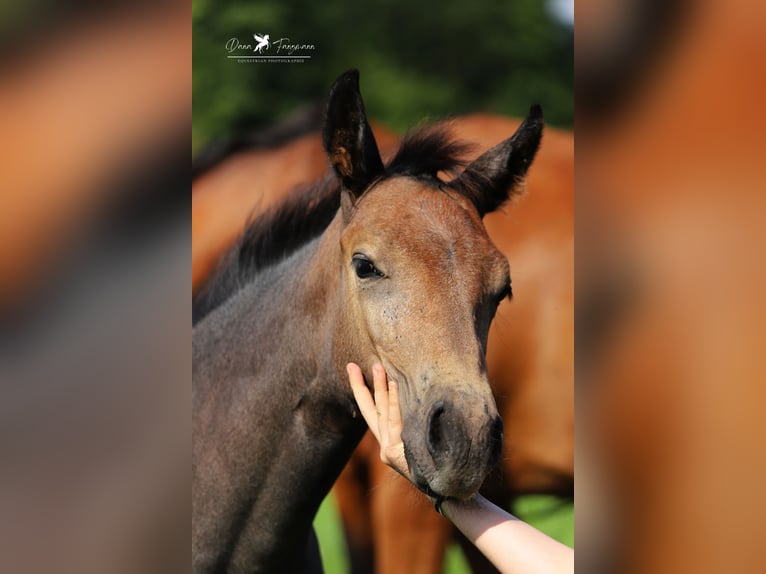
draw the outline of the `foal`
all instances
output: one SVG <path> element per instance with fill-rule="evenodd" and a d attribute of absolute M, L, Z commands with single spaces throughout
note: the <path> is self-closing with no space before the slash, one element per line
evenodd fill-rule
<path fill-rule="evenodd" d="M 339 182 L 325 182 L 309 193 L 299 193 L 253 222 L 213 283 L 195 305 L 196 324 L 193 335 L 193 521 L 192 554 L 194 572 L 234 571 L 279 572 L 322 571 L 311 523 L 318 508 L 366 429 L 346 381 L 345 363 L 358 362 L 368 377 L 373 364 L 380 361 L 400 387 L 406 456 L 416 485 L 431 497 L 468 498 L 475 493 L 498 458 L 502 443 L 502 426 L 487 380 L 485 357 L 488 328 L 499 302 L 510 295 L 509 263 L 491 242 L 482 223 L 483 215 L 497 208 L 518 188 L 538 148 L 542 132 L 542 113 L 536 105 L 516 133 L 472 162 L 460 175 L 446 182 L 443 175 L 457 170 L 464 148 L 437 129 L 422 130 L 405 138 L 397 155 L 384 167 L 364 110 L 356 70 L 340 75 L 330 94 L 323 135 L 324 147 Z"/>

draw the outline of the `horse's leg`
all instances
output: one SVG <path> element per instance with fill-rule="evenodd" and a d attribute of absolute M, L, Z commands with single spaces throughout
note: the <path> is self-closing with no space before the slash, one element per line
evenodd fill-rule
<path fill-rule="evenodd" d="M 373 521 L 375 537 L 377 574 L 397 574 L 403 572 L 410 574 L 440 574 L 443 570 L 445 550 L 451 533 L 451 525 L 446 519 L 438 515 L 425 496 L 416 490 L 413 485 L 380 462 L 376 455 L 374 462 L 375 475 L 373 491 Z"/>
<path fill-rule="evenodd" d="M 377 456 L 379 446 L 371 434 L 367 433 L 357 448 L 335 484 L 333 492 L 343 526 L 350 559 L 351 574 L 372 574 L 374 570 L 373 558 L 374 554 L 371 515 L 370 461 L 372 455 Z"/>

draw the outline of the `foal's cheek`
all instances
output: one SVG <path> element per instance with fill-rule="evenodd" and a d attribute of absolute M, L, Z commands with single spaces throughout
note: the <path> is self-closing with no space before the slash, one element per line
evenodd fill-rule
<path fill-rule="evenodd" d="M 400 306 L 393 301 L 384 299 L 385 300 L 375 302 L 366 308 L 366 319 L 371 337 L 376 346 L 382 350 L 388 352 L 398 351 L 402 343 L 402 334 L 404 331 L 404 317 Z"/>

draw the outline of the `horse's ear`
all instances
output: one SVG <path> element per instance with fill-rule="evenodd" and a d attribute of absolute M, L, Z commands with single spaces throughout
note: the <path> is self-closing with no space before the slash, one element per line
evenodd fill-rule
<path fill-rule="evenodd" d="M 343 186 L 342 203 L 345 214 L 374 179 L 383 173 L 384 167 L 371 129 L 366 117 L 364 106 L 359 87 L 359 74 L 357 70 L 348 70 L 337 79 L 331 90 L 327 107 L 323 132 L 323 145 L 330 161 Z"/>
<path fill-rule="evenodd" d="M 542 137 L 543 123 L 542 108 L 538 105 L 533 105 L 528 114 L 513 136 L 484 153 L 470 164 L 459 177 L 452 181 L 450 185 L 458 190 L 475 204 L 481 216 L 493 211 L 502 205 L 512 194 L 518 190 L 537 151 Z"/>

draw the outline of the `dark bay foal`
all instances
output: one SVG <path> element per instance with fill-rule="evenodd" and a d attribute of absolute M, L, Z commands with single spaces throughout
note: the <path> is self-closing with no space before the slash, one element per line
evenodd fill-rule
<path fill-rule="evenodd" d="M 332 89 L 325 118 L 324 145 L 338 179 L 292 195 L 282 205 L 255 220 L 195 306 L 193 341 L 193 523 L 192 556 L 194 572 L 307 572 L 322 571 L 312 525 L 316 511 L 366 429 L 348 386 L 344 367 L 349 360 L 360 364 L 368 378 L 373 364 L 379 361 L 400 385 L 406 455 L 417 486 L 432 497 L 468 498 L 475 493 L 500 454 L 503 428 L 487 380 L 485 360 L 487 333 L 498 303 L 510 294 L 509 264 L 491 242 L 482 224 L 482 216 L 500 206 L 519 186 L 539 146 L 542 130 L 541 110 L 536 106 L 512 137 L 486 152 L 453 178 L 465 149 L 439 128 L 421 129 L 406 137 L 397 155 L 384 166 L 365 115 L 356 70 L 340 76 Z"/>

